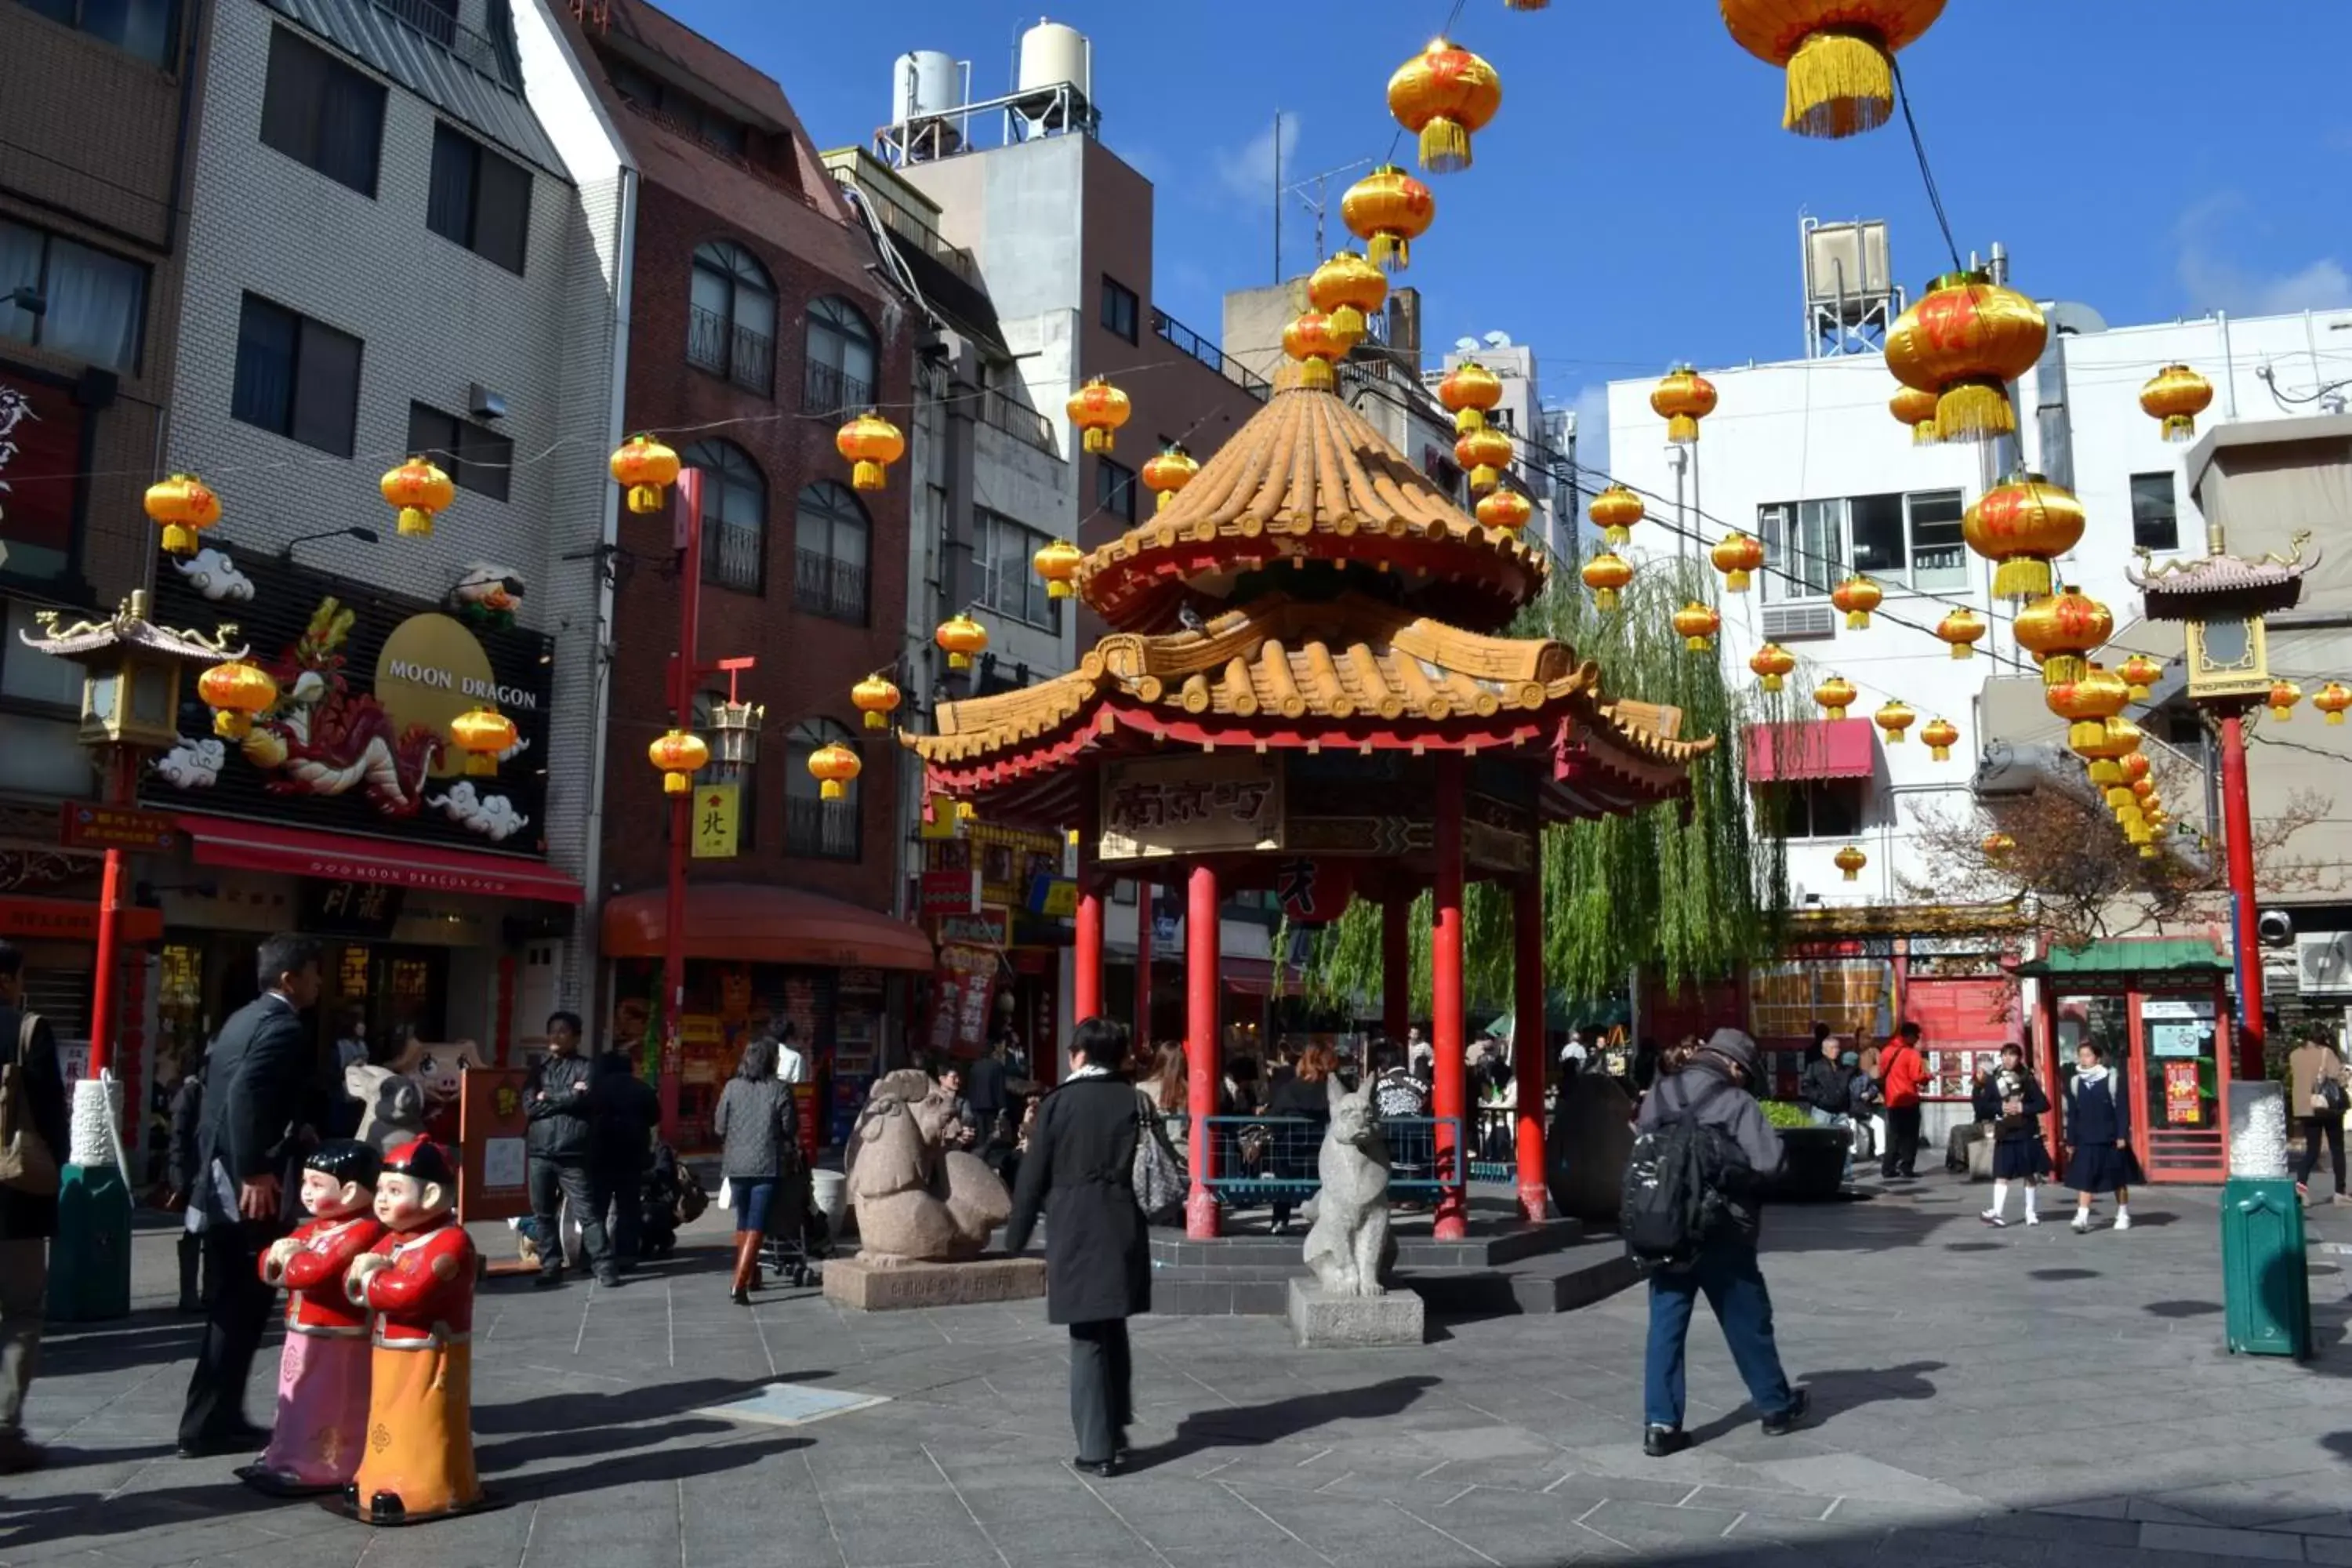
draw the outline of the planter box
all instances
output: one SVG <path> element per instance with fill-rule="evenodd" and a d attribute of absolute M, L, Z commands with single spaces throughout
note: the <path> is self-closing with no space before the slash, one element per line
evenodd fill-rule
<path fill-rule="evenodd" d="M 1797 1203 L 1837 1201 L 1843 1190 L 1844 1172 L 1852 1142 L 1851 1131 L 1832 1126 L 1779 1129 L 1786 1154 L 1783 1172 L 1768 1194 L 1774 1201 Z"/>

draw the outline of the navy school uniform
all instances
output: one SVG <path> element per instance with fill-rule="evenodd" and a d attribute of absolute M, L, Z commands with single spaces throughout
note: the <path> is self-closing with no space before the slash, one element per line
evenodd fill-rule
<path fill-rule="evenodd" d="M 2128 1147 L 2129 1127 L 2127 1108 L 2118 1074 L 2110 1069 L 2094 1084 L 2078 1075 L 2068 1086 L 2067 1140 L 2072 1150 L 2064 1177 L 2067 1185 L 2083 1194 L 2105 1194 L 2139 1184 L 2141 1175 L 2136 1156 Z"/>
<path fill-rule="evenodd" d="M 2053 1168 L 2040 1131 L 2039 1119 L 2050 1110 L 2050 1100 L 2032 1074 L 2024 1074 L 2021 1094 L 2023 1120 L 2021 1125 L 2003 1129 L 2003 1101 L 1997 1071 L 1980 1077 L 1972 1098 L 1977 1120 L 1995 1126 L 1991 1174 L 1996 1180 L 2049 1177 Z"/>

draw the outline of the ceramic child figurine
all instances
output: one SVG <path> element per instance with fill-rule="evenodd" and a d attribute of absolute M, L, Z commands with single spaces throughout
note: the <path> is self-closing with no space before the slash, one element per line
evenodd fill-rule
<path fill-rule="evenodd" d="M 373 1312 L 373 1367 L 367 1449 L 342 1497 L 347 1511 L 373 1525 L 411 1523 L 466 1511 L 482 1503 L 470 1431 L 470 1330 L 478 1255 L 455 1214 L 456 1176 L 441 1147 L 419 1137 L 387 1153 L 374 1199 L 375 1213 L 389 1233 L 352 1264 L 346 1279 L 348 1300 Z"/>
<path fill-rule="evenodd" d="M 360 1461 L 366 1431 L 371 1362 L 364 1311 L 354 1308 L 343 1291 L 344 1274 L 384 1233 L 372 1208 L 381 1164 L 376 1151 L 365 1143 L 339 1140 L 323 1143 L 304 1161 L 300 1196 L 312 1218 L 268 1248 L 258 1263 L 263 1282 L 287 1291 L 286 1327 L 272 1441 L 258 1461 L 236 1472 L 250 1487 L 278 1497 L 339 1490 L 350 1481 Z"/>

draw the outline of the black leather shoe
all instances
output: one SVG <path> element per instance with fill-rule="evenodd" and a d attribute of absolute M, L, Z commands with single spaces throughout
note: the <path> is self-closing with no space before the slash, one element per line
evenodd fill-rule
<path fill-rule="evenodd" d="M 561 1268 L 553 1270 L 543 1270 L 534 1279 L 534 1289 L 548 1289 L 561 1286 L 564 1277 Z"/>
<path fill-rule="evenodd" d="M 1120 1465 L 1118 1459 L 1115 1458 L 1108 1460 L 1097 1461 L 1076 1459 L 1071 1461 L 1073 1468 L 1081 1473 L 1094 1476 L 1099 1479 L 1110 1479 L 1120 1473 Z"/>
<path fill-rule="evenodd" d="M 222 1429 L 182 1439 L 177 1448 L 178 1458 L 199 1458 L 255 1453 L 268 1447 L 272 1435 L 269 1429 L 241 1421 Z"/>
<path fill-rule="evenodd" d="M 1113 1444 L 1113 1462 L 1122 1464 L 1128 1459 L 1132 1450 L 1127 1428 L 1121 1426 L 1115 1430 Z"/>
<path fill-rule="evenodd" d="M 1683 1451 L 1691 1446 L 1692 1438 L 1686 1431 L 1676 1426 L 1649 1425 L 1644 1428 L 1643 1448 L 1644 1455 L 1653 1458 L 1665 1458 Z"/>
<path fill-rule="evenodd" d="M 1804 1389 L 1794 1390 L 1791 1405 L 1782 1412 L 1765 1417 L 1761 1423 L 1761 1433 L 1768 1436 L 1780 1436 L 1790 1434 L 1804 1424 L 1809 1411 L 1809 1394 Z"/>

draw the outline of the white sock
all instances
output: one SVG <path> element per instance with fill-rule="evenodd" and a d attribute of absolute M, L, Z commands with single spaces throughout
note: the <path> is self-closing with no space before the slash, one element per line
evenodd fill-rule
<path fill-rule="evenodd" d="M 2006 1180 L 1995 1179 L 1992 1187 L 1992 1196 L 1990 1213 L 1995 1217 L 2000 1217 L 2005 1209 L 2009 1184 Z"/>
<path fill-rule="evenodd" d="M 2076 1217 L 2078 1221 L 2088 1222 L 2091 1211 L 2091 1204 L 2087 1199 L 2078 1200 Z"/>
<path fill-rule="evenodd" d="M 2118 1203 L 2116 1209 L 2116 1219 L 2121 1220 L 2127 1220 L 2129 1215 L 2127 1204 Z"/>
<path fill-rule="evenodd" d="M 2023 1187 L 2023 1212 L 2029 1219 L 2038 1218 L 2038 1188 L 2030 1183 Z"/>

